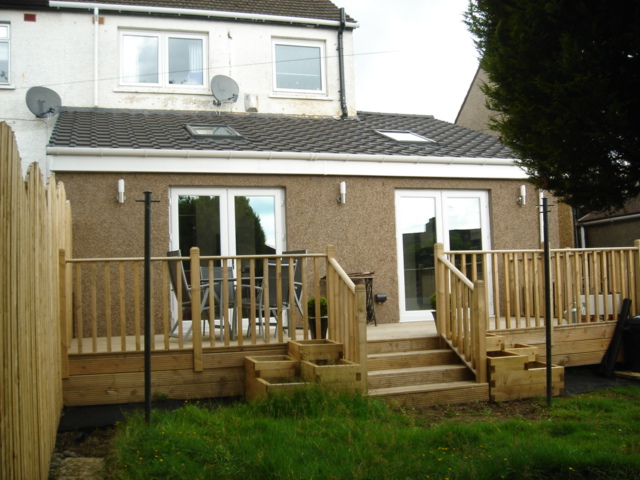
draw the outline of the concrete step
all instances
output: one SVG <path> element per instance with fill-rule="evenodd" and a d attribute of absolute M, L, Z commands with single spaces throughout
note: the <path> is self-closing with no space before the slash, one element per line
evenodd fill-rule
<path fill-rule="evenodd" d="M 457 365 L 440 365 L 371 371 L 368 374 L 368 383 L 369 389 L 375 389 L 432 384 L 474 380 L 474 375 L 465 365 L 459 364 Z"/>
<path fill-rule="evenodd" d="M 489 401 L 489 383 L 477 383 L 473 381 L 461 381 L 424 385 L 418 385 L 373 389 L 369 389 L 369 396 L 379 397 L 389 401 L 396 405 L 414 408 L 422 408 L 435 405 L 472 403 L 478 401 Z"/>
<path fill-rule="evenodd" d="M 368 354 L 372 354 L 400 352 L 419 350 L 429 350 L 441 348 L 440 337 L 436 335 L 422 337 L 401 339 L 378 340 L 368 341 L 367 346 L 367 350 Z"/>
<path fill-rule="evenodd" d="M 438 365 L 450 365 L 461 364 L 458 356 L 452 351 L 448 349 L 438 349 L 436 350 L 425 350 L 369 354 L 367 358 L 367 366 L 369 373 L 379 370 L 401 369 L 419 367 Z"/>

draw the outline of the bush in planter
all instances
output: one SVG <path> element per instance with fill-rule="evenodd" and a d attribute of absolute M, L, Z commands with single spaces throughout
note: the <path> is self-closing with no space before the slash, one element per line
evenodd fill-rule
<path fill-rule="evenodd" d="M 435 292 L 431 295 L 430 300 L 430 305 L 432 310 L 436 310 L 436 298 L 437 296 Z"/>
<path fill-rule="evenodd" d="M 311 297 L 308 301 L 307 305 L 309 330 L 311 334 L 312 339 L 318 338 L 316 331 L 316 297 Z M 327 319 L 328 311 L 328 303 L 326 297 L 318 297 L 319 299 L 321 322 L 321 334 L 320 338 L 327 338 L 328 318 Z"/>

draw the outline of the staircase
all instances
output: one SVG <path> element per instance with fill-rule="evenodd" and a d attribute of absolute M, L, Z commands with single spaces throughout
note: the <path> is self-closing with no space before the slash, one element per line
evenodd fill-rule
<path fill-rule="evenodd" d="M 489 384 L 476 383 L 474 375 L 459 359 L 457 355 L 446 346 L 442 347 L 440 338 L 434 335 L 425 337 L 387 340 L 373 340 L 368 342 L 368 383 L 369 395 L 380 397 L 396 402 L 402 406 L 418 408 L 438 404 L 470 403 L 489 400 Z"/>

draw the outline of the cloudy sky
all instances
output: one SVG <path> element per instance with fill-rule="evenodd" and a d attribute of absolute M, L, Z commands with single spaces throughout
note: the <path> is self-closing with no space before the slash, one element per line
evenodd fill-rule
<path fill-rule="evenodd" d="M 332 0 L 339 7 L 344 7 L 348 15 L 357 20 L 360 26 L 354 33 L 358 110 L 365 111 L 422 114 L 434 115 L 438 119 L 454 122 L 477 68 L 478 60 L 472 37 L 463 22 L 462 14 L 467 8 L 468 0 Z"/>

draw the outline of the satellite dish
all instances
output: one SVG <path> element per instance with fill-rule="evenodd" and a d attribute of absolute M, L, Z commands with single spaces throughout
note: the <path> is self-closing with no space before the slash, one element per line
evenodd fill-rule
<path fill-rule="evenodd" d="M 36 117 L 41 118 L 58 113 L 61 106 L 61 97 L 54 91 L 45 87 L 31 87 L 26 94 L 26 102 L 29 109 Z"/>
<path fill-rule="evenodd" d="M 223 103 L 233 103 L 237 101 L 239 92 L 238 84 L 230 77 L 222 75 L 216 75 L 211 80 L 211 90 L 214 97 L 214 104 L 219 106 Z"/>

